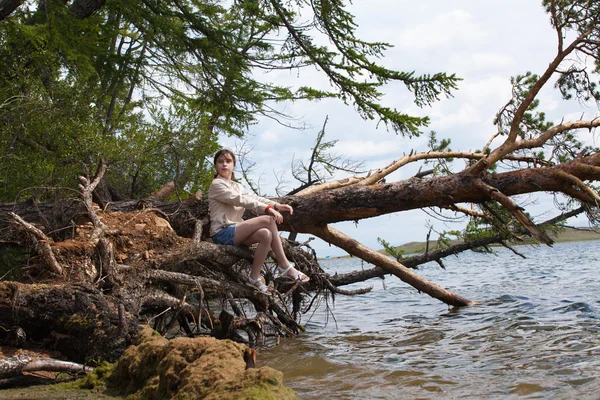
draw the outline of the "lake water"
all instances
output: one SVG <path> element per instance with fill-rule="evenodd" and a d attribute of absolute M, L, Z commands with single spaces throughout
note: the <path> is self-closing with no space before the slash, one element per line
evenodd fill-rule
<path fill-rule="evenodd" d="M 308 331 L 295 339 L 285 339 L 281 345 L 261 351 L 258 358 L 259 364 L 270 366 L 285 373 L 284 383 L 296 391 L 301 399 L 505 399 L 509 398 L 600 399 L 600 241 L 556 244 L 552 247 L 519 247 L 518 251 L 526 255 L 526 260 L 503 248 L 494 255 L 467 252 L 445 259 L 446 271 L 432 263 L 421 266 L 417 273 L 463 296 L 482 303 L 469 307 L 454 309 L 417 291 L 392 276 L 346 287 L 350 289 L 372 285 L 373 289 L 369 294 L 350 297 L 337 295 L 334 302 L 322 302 L 315 313 L 302 316 Z M 329 273 L 342 273 L 361 268 L 361 260 L 343 259 L 322 262 L 322 266 Z"/>

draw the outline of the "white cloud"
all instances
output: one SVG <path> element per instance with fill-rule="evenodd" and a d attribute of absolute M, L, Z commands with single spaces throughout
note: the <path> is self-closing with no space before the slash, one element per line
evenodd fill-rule
<path fill-rule="evenodd" d="M 474 104 L 463 104 L 456 112 L 448 113 L 437 113 L 437 115 L 432 115 L 432 121 L 431 128 L 435 130 L 438 129 L 450 129 L 456 127 L 463 127 L 481 122 L 482 118 Z"/>
<path fill-rule="evenodd" d="M 272 130 L 268 129 L 260 133 L 259 137 L 261 142 L 266 142 L 272 145 L 280 142 L 281 134 Z"/>
<path fill-rule="evenodd" d="M 451 137 L 453 149 L 470 149 L 483 147 L 496 130 L 492 123 L 495 115 L 502 105 L 510 99 L 510 84 L 507 78 L 499 76 L 491 76 L 484 79 L 467 81 L 462 84 L 455 97 L 443 101 L 434 105 L 429 113 L 431 120 L 430 128 L 438 133 L 439 137 Z"/>
<path fill-rule="evenodd" d="M 557 97 L 555 93 L 541 93 L 538 95 L 538 99 L 540 102 L 540 109 L 546 112 L 553 111 L 558 109 L 560 105 L 559 99 Z"/>
<path fill-rule="evenodd" d="M 475 45 L 483 43 L 487 35 L 485 30 L 479 23 L 475 21 L 470 13 L 464 10 L 456 9 L 439 14 L 434 16 L 425 22 L 413 25 L 396 32 L 394 43 L 399 47 L 406 49 L 430 50 L 451 45 L 454 46 L 462 44 Z"/>
<path fill-rule="evenodd" d="M 383 141 L 361 140 L 340 140 L 336 145 L 335 150 L 337 153 L 342 154 L 348 157 L 356 157 L 361 159 L 365 159 L 373 157 L 400 153 L 404 144 L 400 140 L 396 141 Z"/>
<path fill-rule="evenodd" d="M 474 53 L 462 52 L 452 54 L 449 63 L 453 71 L 456 70 L 462 73 L 472 71 L 501 69 L 514 66 L 516 61 L 511 54 L 503 54 L 495 52 L 484 52 Z"/>
<path fill-rule="evenodd" d="M 460 97 L 460 102 L 467 102 L 470 104 L 474 104 L 493 103 L 496 108 L 498 109 L 510 99 L 511 93 L 511 87 L 509 77 L 495 75 L 484 78 L 485 79 L 473 80 L 465 79 L 464 87 L 461 85 L 455 97 Z"/>

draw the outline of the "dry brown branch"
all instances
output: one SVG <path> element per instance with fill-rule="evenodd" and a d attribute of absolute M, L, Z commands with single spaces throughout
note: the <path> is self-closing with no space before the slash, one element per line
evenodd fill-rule
<path fill-rule="evenodd" d="M 554 59 L 550 63 L 544 72 L 528 91 L 526 96 L 520 104 L 514 114 L 507 139 L 486 157 L 481 159 L 464 172 L 471 176 L 478 176 L 488 168 L 518 148 L 517 140 L 523 118 L 527 110 L 535 99 L 539 92 L 553 75 L 561 63 L 568 55 L 574 51 L 583 39 L 590 35 L 594 28 L 590 27 L 579 35 L 566 49 L 560 49 Z M 540 136 L 547 136 L 547 132 Z M 554 135 L 558 134 L 557 131 Z"/>
<path fill-rule="evenodd" d="M 536 148 L 541 147 L 549 140 L 561 133 L 572 130 L 585 128 L 592 129 L 600 126 L 600 118 L 589 121 L 577 121 L 559 124 L 542 133 L 537 137 L 532 139 L 517 141 L 506 141 L 486 158 L 481 160 L 464 172 L 466 173 L 475 176 L 497 162 L 504 159 L 510 159 L 509 153 L 519 150 Z"/>
<path fill-rule="evenodd" d="M 201 220 L 197 220 L 195 223 L 195 227 L 194 232 L 192 239 L 192 242 L 195 244 L 193 245 L 197 245 L 201 242 L 202 238 L 203 229 L 203 225 Z"/>
<path fill-rule="evenodd" d="M 98 280 L 102 280 L 105 276 L 110 285 L 113 286 L 118 283 L 116 274 L 117 270 L 116 265 L 113 246 L 111 242 L 105 238 L 100 239 L 96 248 L 98 252 L 99 256 L 99 263 Z"/>
<path fill-rule="evenodd" d="M 332 292 L 344 295 L 353 296 L 353 295 L 364 294 L 370 292 L 373 288 L 373 286 L 371 286 L 364 288 L 353 290 L 344 290 L 337 287 L 332 284 L 329 280 L 325 280 L 327 286 Z"/>
<path fill-rule="evenodd" d="M 316 192 L 335 189 L 352 185 L 360 182 L 362 178 L 354 176 L 353 177 L 345 178 L 317 185 L 312 186 L 296 194 L 296 196 L 302 196 L 311 194 Z"/>
<path fill-rule="evenodd" d="M 441 207 L 443 208 L 450 211 L 459 212 L 464 214 L 468 216 L 489 220 L 490 218 L 487 214 L 480 212 L 477 211 L 472 208 L 470 209 L 465 207 L 454 205 L 449 205 L 451 206 Z"/>
<path fill-rule="evenodd" d="M 401 158 L 365 177 L 353 177 L 341 179 L 310 187 L 298 193 L 299 196 L 304 196 L 326 190 L 330 190 L 355 185 L 371 185 L 379 182 L 388 175 L 402 167 L 410 163 L 422 160 L 443 159 L 457 158 L 462 159 L 478 160 L 484 157 L 485 153 L 457 152 L 423 152 L 405 156 Z M 524 162 L 538 164 L 543 164 L 544 162 L 534 157 L 509 155 L 504 158 L 507 160 Z"/>
<path fill-rule="evenodd" d="M 571 183 L 580 189 L 596 201 L 596 205 L 600 205 L 600 196 L 592 189 L 582 181 L 576 177 L 563 171 L 557 171 L 557 175 L 563 179 Z"/>
<path fill-rule="evenodd" d="M 490 138 L 482 150 L 482 153 L 486 153 L 490 147 L 492 142 L 503 132 L 499 131 L 498 131 Z"/>
<path fill-rule="evenodd" d="M 518 242 L 524 240 L 519 237 L 513 232 L 508 229 L 507 222 L 491 207 L 485 202 L 481 203 L 481 207 L 486 210 L 489 214 L 488 221 L 502 234 L 506 235 L 506 237 Z"/>
<path fill-rule="evenodd" d="M 148 307 L 156 309 L 161 309 L 166 310 L 162 312 L 173 310 L 182 310 L 191 314 L 196 315 L 198 314 L 198 309 L 197 307 L 171 295 L 164 291 L 156 289 L 147 289 L 142 300 L 142 304 L 144 307 Z M 153 319 L 161 315 L 162 313 L 154 316 Z"/>
<path fill-rule="evenodd" d="M 465 306 L 473 304 L 473 302 L 447 290 L 436 284 L 428 281 L 418 275 L 395 260 L 391 259 L 384 255 L 366 247 L 362 244 L 330 226 L 316 228 L 311 232 L 329 243 L 333 244 L 347 252 L 383 269 L 383 270 L 396 276 L 416 289 L 442 301 L 447 304 L 455 306 Z"/>
<path fill-rule="evenodd" d="M 563 213 L 542 223 L 538 224 L 541 228 L 542 227 L 558 223 L 567 219 L 585 212 L 586 208 L 586 207 L 582 206 L 568 212 Z"/>
<path fill-rule="evenodd" d="M 544 132 L 536 138 L 527 140 L 518 141 L 516 144 L 515 150 L 524 149 L 530 149 L 540 147 L 544 145 L 549 140 L 561 133 L 577 129 L 592 129 L 600 126 L 600 118 L 597 118 L 590 121 L 577 121 L 560 124 Z"/>
<path fill-rule="evenodd" d="M 41 230 L 23 220 L 23 219 L 10 211 L 9 217 L 13 219 L 14 223 L 22 227 L 27 232 L 28 232 L 36 244 L 37 250 L 43 258 L 51 271 L 59 275 L 63 276 L 63 269 L 57 261 L 52 250 L 51 245 L 53 243 L 52 239 L 47 237 Z"/>
<path fill-rule="evenodd" d="M 176 189 L 175 182 L 171 181 L 161 187 L 152 194 L 151 196 L 157 199 L 163 200 L 167 199 L 170 195 L 174 193 Z"/>
<path fill-rule="evenodd" d="M 528 231 L 539 241 L 548 245 L 553 244 L 553 240 L 537 227 L 536 226 L 516 203 L 497 189 L 481 181 L 477 184 L 482 190 L 490 196 L 490 198 L 498 202 L 512 214 L 523 226 Z"/>

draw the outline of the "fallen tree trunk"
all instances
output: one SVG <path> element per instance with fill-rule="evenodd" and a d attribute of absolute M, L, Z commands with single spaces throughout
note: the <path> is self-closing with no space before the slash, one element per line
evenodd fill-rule
<path fill-rule="evenodd" d="M 595 199 L 584 191 L 579 190 L 575 183 L 565 179 L 564 174 L 581 180 L 600 180 L 600 153 L 551 167 L 532 168 L 478 177 L 461 174 L 424 179 L 413 178 L 395 183 L 351 186 L 329 191 L 320 191 L 304 196 L 300 195 L 279 198 L 278 201 L 294 206 L 294 216 L 285 215 L 285 221 L 278 229 L 285 231 L 309 233 L 316 227 L 338 222 L 359 220 L 397 212 L 430 207 L 445 207 L 460 203 L 479 203 L 491 200 L 489 193 L 481 189 L 480 182 L 484 182 L 507 196 L 538 192 L 562 192 L 576 198 L 585 203 L 593 204 Z M 194 198 L 187 202 L 166 202 L 151 198 L 113 202 L 108 205 L 107 210 L 126 212 L 137 210 L 157 211 L 169 216 L 168 220 L 178 234 L 188 237 L 193 235 L 196 219 L 207 223 L 208 206 L 207 201 Z M 65 202 L 57 208 L 57 204 L 36 204 L 35 208 L 31 202 L 13 204 L 0 204 L 0 229 L 6 228 L 8 223 L 8 213 L 13 212 L 29 222 L 48 224 L 54 222 L 62 227 L 68 225 L 69 221 L 84 211 L 78 202 Z"/>
<path fill-rule="evenodd" d="M 294 215 L 283 224 L 280 229 L 302 233 L 311 233 L 315 227 L 338 222 L 359 220 L 397 212 L 430 207 L 445 207 L 460 203 L 480 203 L 491 200 L 490 194 L 479 186 L 482 181 L 507 196 L 538 192 L 561 192 L 575 197 L 584 203 L 595 204 L 595 199 L 583 191 L 578 190 L 574 183 L 565 180 L 561 172 L 582 180 L 600 180 L 600 153 L 552 167 L 532 168 L 477 177 L 461 174 L 424 179 L 414 178 L 398 182 L 365 186 L 351 186 L 334 190 L 317 192 L 306 196 L 293 196 L 279 199 L 294 206 Z"/>
<path fill-rule="evenodd" d="M 47 358 L 32 357 L 28 355 L 20 355 L 0 360 L 0 378 L 4 378 L 21 375 L 24 372 L 46 371 L 53 372 L 64 372 L 72 374 L 85 374 L 92 371 L 94 369 L 81 364 L 59 360 Z"/>
<path fill-rule="evenodd" d="M 331 227 L 316 228 L 312 233 L 320 237 L 324 240 L 337 246 L 345 250 L 350 254 L 359 257 L 364 260 L 381 268 L 387 272 L 396 276 L 416 289 L 444 302 L 445 303 L 454 306 L 467 306 L 473 304 L 474 302 L 449 291 L 434 283 L 428 281 L 415 273 L 397 261 L 390 258 L 380 253 L 370 250 L 363 245 Z"/>

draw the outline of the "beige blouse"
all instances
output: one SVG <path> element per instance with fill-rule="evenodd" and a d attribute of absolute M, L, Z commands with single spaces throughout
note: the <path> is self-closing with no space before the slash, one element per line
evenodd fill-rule
<path fill-rule="evenodd" d="M 212 182 L 209 188 L 208 195 L 210 218 L 210 236 L 212 237 L 222 229 L 230 225 L 236 224 L 242 221 L 242 217 L 245 209 L 253 209 L 259 214 L 265 214 L 265 210 L 268 205 L 275 206 L 276 202 L 247 192 L 241 184 L 232 180 L 228 180 L 218 176 Z"/>

